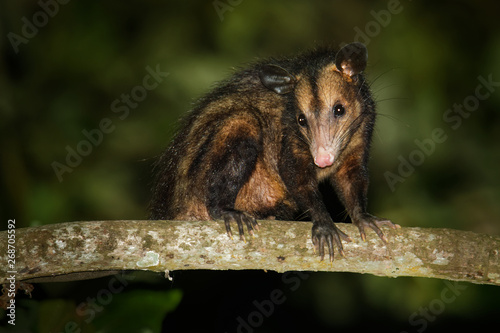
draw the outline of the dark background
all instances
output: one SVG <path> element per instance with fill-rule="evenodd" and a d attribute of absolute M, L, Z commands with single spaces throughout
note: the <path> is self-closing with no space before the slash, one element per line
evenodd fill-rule
<path fill-rule="evenodd" d="M 372 151 L 371 167 L 370 211 L 405 226 L 444 227 L 500 235 L 500 149 L 500 84 L 479 88 L 482 98 L 475 97 L 480 78 L 500 83 L 500 41 L 499 4 L 494 1 L 227 1 L 71 1 L 67 3 L 18 1 L 0 1 L 0 207 L 1 229 L 7 228 L 7 220 L 15 217 L 18 227 L 84 220 L 146 219 L 152 178 L 151 163 L 168 143 L 180 115 L 190 108 L 194 100 L 238 67 L 263 57 L 296 53 L 321 44 L 342 44 L 356 40 L 366 43 L 370 54 L 367 74 L 378 103 L 379 115 Z M 111 277 L 86 282 L 37 285 L 32 298 L 18 296 L 16 332 L 77 332 L 66 324 L 75 321 L 82 332 L 148 332 L 185 330 L 228 332 L 238 332 L 238 316 L 258 327 L 239 327 L 239 332 L 299 331 L 304 325 L 313 331 L 383 330 L 393 332 L 418 332 L 448 329 L 471 330 L 500 322 L 500 288 L 468 284 L 448 285 L 440 280 L 417 278 L 389 279 L 363 275 L 310 273 L 292 283 L 282 275 L 270 272 L 174 272 L 172 283 L 155 274 L 132 274 L 122 291 L 107 298 Z M 123 94 L 139 93 L 149 67 L 169 74 L 134 105 L 120 101 Z M 74 161 L 71 171 L 56 175 L 53 162 L 65 164 L 68 152 L 79 148 L 89 153 Z M 107 117 L 109 128 L 89 149 L 84 131 L 93 133 Z M 275 289 L 282 293 L 278 305 L 260 312 L 253 301 L 263 305 Z M 76 309 L 90 298 L 97 298 L 94 319 Z M 446 138 L 431 144 L 434 130 L 441 129 Z M 0 331 L 7 329 L 5 314 L 0 311 Z M 391 184 L 387 180 L 389 173 L 402 177 Z M 453 301 L 444 302 L 443 296 L 455 295 Z M 454 113 L 462 106 L 462 114 Z"/>

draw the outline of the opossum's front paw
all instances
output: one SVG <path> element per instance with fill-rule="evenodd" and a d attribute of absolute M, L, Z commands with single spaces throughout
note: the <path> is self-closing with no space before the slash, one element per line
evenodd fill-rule
<path fill-rule="evenodd" d="M 254 230 L 258 230 L 258 224 L 255 218 L 248 213 L 235 210 L 227 211 L 222 213 L 223 220 L 224 220 L 227 233 L 230 238 L 232 239 L 231 222 L 236 222 L 237 224 L 240 237 L 240 240 L 244 240 L 244 224 L 246 225 L 248 230 L 249 234 L 253 236 Z"/>
<path fill-rule="evenodd" d="M 367 213 L 366 213 L 354 219 L 353 218 L 353 223 L 357 226 L 360 232 L 360 236 L 364 242 L 366 240 L 365 227 L 368 227 L 374 230 L 379 237 L 381 238 L 384 243 L 387 243 L 387 239 L 383 232 L 381 231 L 380 226 L 387 226 L 393 229 L 397 229 L 401 227 L 400 226 L 391 222 L 390 220 L 382 219 Z"/>
<path fill-rule="evenodd" d="M 332 262 L 334 257 L 334 252 L 333 243 L 337 246 L 339 253 L 344 256 L 343 246 L 342 245 L 341 238 L 346 241 L 351 241 L 350 237 L 343 232 L 337 228 L 333 222 L 327 223 L 313 222 L 312 233 L 312 240 L 314 248 L 315 253 L 318 253 L 323 261 L 325 253 L 324 250 L 325 244 L 328 248 L 330 261 Z"/>

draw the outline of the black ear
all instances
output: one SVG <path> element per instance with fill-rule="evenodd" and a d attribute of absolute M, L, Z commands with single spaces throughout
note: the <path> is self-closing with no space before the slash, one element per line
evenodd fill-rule
<path fill-rule="evenodd" d="M 337 54 L 335 63 L 338 70 L 351 77 L 352 77 L 363 72 L 366 67 L 367 63 L 367 56 L 368 58 L 367 50 L 364 44 L 355 42 L 357 43 L 346 44 Z"/>
<path fill-rule="evenodd" d="M 284 69 L 278 66 L 274 65 L 266 65 L 262 67 L 259 77 L 263 85 L 267 88 L 279 94 L 286 94 L 290 92 L 294 89 L 296 81 L 294 76 Z"/>

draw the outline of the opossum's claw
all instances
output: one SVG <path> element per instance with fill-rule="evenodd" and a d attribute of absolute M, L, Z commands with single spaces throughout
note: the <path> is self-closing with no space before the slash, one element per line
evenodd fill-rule
<path fill-rule="evenodd" d="M 258 230 L 258 224 L 255 218 L 248 213 L 235 210 L 226 211 L 222 214 L 228 236 L 232 239 L 232 232 L 230 226 L 232 222 L 236 222 L 238 227 L 238 231 L 240 236 L 240 240 L 244 240 L 244 225 L 246 225 L 249 233 L 252 237 L 254 234 L 254 230 Z"/>
<path fill-rule="evenodd" d="M 387 226 L 393 229 L 397 229 L 401 227 L 400 226 L 391 222 L 390 220 L 382 219 L 367 213 L 366 213 L 361 216 L 357 218 L 353 219 L 353 223 L 357 226 L 360 232 L 360 236 L 364 242 L 366 239 L 365 228 L 367 227 L 373 229 L 378 236 L 384 243 L 388 242 L 386 237 L 380 228 L 382 226 Z"/>
<path fill-rule="evenodd" d="M 324 248 L 326 244 L 328 246 L 330 263 L 333 262 L 334 256 L 334 249 L 333 244 L 335 243 L 341 256 L 345 257 L 341 240 L 342 239 L 346 241 L 351 241 L 350 237 L 346 234 L 337 228 L 333 222 L 325 223 L 314 222 L 312 229 L 312 239 L 314 247 L 314 252 L 319 254 L 322 261 L 325 255 Z"/>

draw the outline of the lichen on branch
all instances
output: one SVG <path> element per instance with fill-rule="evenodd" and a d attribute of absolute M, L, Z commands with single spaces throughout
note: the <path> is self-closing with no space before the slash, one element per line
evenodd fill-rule
<path fill-rule="evenodd" d="M 364 273 L 389 277 L 408 276 L 437 278 L 483 284 L 500 285 L 500 237 L 450 229 L 420 228 L 383 229 L 388 239 L 388 244 L 383 243 L 373 232 L 368 232 L 366 242 L 361 241 L 357 228 L 350 224 L 336 224 L 339 228 L 351 236 L 352 242 L 343 242 L 345 258 L 336 253 L 334 262 L 322 261 L 313 252 L 310 223 L 286 221 L 259 221 L 260 227 L 254 238 L 246 234 L 245 241 L 227 237 L 223 221 L 188 222 L 180 221 L 118 220 L 63 223 L 16 230 L 16 256 L 15 261 L 16 281 L 36 282 L 62 280 L 77 280 L 101 276 L 123 270 L 144 270 L 156 272 L 203 269 L 218 270 L 234 270 L 257 269 L 281 272 L 290 271 L 319 271 Z M 6 283 L 11 270 L 7 265 L 7 241 L 0 241 L 0 283 Z M 0 233 L 0 239 L 7 240 L 7 230 Z"/>

